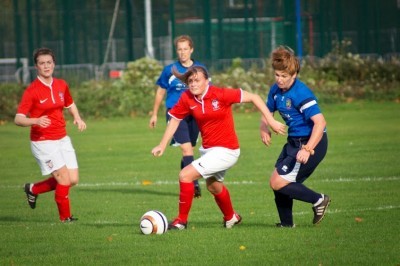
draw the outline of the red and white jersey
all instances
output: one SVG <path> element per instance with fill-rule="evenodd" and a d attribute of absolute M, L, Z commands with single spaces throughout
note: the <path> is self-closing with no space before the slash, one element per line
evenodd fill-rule
<path fill-rule="evenodd" d="M 235 131 L 231 105 L 242 101 L 242 89 L 234 89 L 220 88 L 210 85 L 207 89 L 201 100 L 199 100 L 188 90 L 182 94 L 177 104 L 169 111 L 169 115 L 177 119 L 181 120 L 188 115 L 192 115 L 195 119 L 198 125 L 202 138 L 202 145 L 204 148 L 219 147 L 223 147 L 231 149 L 239 149 L 239 144 L 238 139 Z"/>
<path fill-rule="evenodd" d="M 29 116 L 31 118 L 37 118 L 46 115 L 51 120 L 51 124 L 48 127 L 44 128 L 37 125 L 32 125 L 31 128 L 30 137 L 31 141 L 56 140 L 60 139 L 66 136 L 66 124 L 63 113 L 63 109 L 69 107 L 74 103 L 67 84 L 64 80 L 54 78 L 51 84 L 47 85 L 38 78 L 36 78 L 28 87 L 24 92 L 22 99 L 17 110 L 17 115 Z"/>

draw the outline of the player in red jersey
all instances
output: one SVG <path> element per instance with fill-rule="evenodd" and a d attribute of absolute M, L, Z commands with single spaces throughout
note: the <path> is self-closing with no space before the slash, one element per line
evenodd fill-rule
<path fill-rule="evenodd" d="M 68 85 L 64 80 L 53 78 L 53 74 L 55 66 L 55 57 L 53 51 L 47 48 L 40 48 L 34 51 L 34 61 L 37 72 L 37 77 L 24 92 L 15 117 L 15 124 L 24 127 L 31 126 L 30 136 L 32 152 L 41 169 L 42 175 L 52 175 L 48 178 L 38 183 L 25 183 L 24 188 L 30 208 L 35 209 L 38 195 L 50 191 L 55 190 L 55 199 L 59 213 L 59 217 L 62 222 L 71 222 L 78 219 L 71 215 L 69 196 L 69 191 L 70 187 L 77 184 L 79 179 L 78 169 L 78 165 L 75 152 L 70 139 L 67 135 L 66 130 L 66 123 L 63 114 L 64 108 L 67 108 L 73 119 L 73 123 L 77 126 L 79 131 L 86 130 L 86 124 L 81 118 L 78 110 L 71 96 Z"/>
<path fill-rule="evenodd" d="M 201 157 L 181 170 L 179 176 L 180 191 L 179 198 L 179 214 L 169 225 L 169 229 L 176 229 L 181 230 L 187 227 L 188 216 L 192 203 L 194 190 L 193 181 L 203 177 L 206 181 L 206 187 L 213 195 L 218 206 L 223 214 L 224 226 L 228 229 L 241 222 L 241 216 L 234 211 L 228 189 L 224 186 L 223 182 L 226 171 L 236 163 L 240 154 L 239 142 L 235 130 L 231 105 L 235 103 L 245 103 L 252 102 L 262 113 L 273 131 L 280 134 L 285 134 L 285 126 L 273 118 L 260 96 L 240 89 L 231 89 L 219 88 L 209 84 L 208 74 L 205 68 L 200 66 L 191 66 L 184 75 L 174 71 L 174 75 L 185 83 L 189 89 L 182 94 L 178 102 L 169 112 L 171 118 L 159 145 L 153 148 L 152 152 L 153 156 L 161 156 L 180 123 L 180 120 L 191 114 L 197 122 L 202 138 L 202 145 L 200 149 Z"/>

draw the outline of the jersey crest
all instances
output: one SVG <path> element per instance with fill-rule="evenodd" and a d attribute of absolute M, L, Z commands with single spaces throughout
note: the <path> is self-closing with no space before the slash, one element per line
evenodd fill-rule
<path fill-rule="evenodd" d="M 286 109 L 291 109 L 292 103 L 292 102 L 290 98 L 287 98 L 286 101 L 285 106 L 286 104 Z"/>
<path fill-rule="evenodd" d="M 220 109 L 218 100 L 214 99 L 213 101 L 212 99 L 212 103 L 213 111 L 216 111 Z"/>
<path fill-rule="evenodd" d="M 64 102 L 64 93 L 60 91 L 59 94 L 59 95 L 61 102 Z"/>

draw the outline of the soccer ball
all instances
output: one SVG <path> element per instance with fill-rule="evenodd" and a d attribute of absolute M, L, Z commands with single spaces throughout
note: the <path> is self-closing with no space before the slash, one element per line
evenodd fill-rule
<path fill-rule="evenodd" d="M 166 216 L 161 212 L 156 210 L 152 210 L 147 212 L 141 217 L 140 222 L 140 229 L 142 233 L 146 235 L 155 234 L 162 234 L 166 232 L 168 227 L 168 224 Z"/>

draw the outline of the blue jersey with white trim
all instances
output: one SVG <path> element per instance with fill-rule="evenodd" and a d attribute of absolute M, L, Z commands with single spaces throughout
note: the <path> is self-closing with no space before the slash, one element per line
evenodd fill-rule
<path fill-rule="evenodd" d="M 282 91 L 275 83 L 270 89 L 267 100 L 267 107 L 272 112 L 278 111 L 288 127 L 288 133 L 289 137 L 303 137 L 310 136 L 311 134 L 314 123 L 310 118 L 315 115 L 321 113 L 316 97 L 313 93 L 304 83 L 297 79 L 296 78 L 290 89 L 286 91 Z"/>
<path fill-rule="evenodd" d="M 185 84 L 173 75 L 172 70 L 174 67 L 180 73 L 185 73 L 188 68 L 183 66 L 179 61 L 177 61 L 169 65 L 165 66 L 157 81 L 156 80 L 156 85 L 166 90 L 166 99 L 165 104 L 168 109 L 172 108 L 178 101 L 181 95 L 187 88 Z M 193 60 L 192 66 L 201 66 L 206 69 L 204 65 L 198 62 Z"/>

